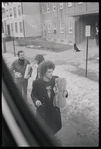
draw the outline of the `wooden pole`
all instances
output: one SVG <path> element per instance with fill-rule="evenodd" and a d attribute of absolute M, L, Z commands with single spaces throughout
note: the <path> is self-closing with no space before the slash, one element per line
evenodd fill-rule
<path fill-rule="evenodd" d="M 87 76 L 87 68 L 88 56 L 88 38 L 87 36 L 87 41 L 86 54 L 86 78 Z"/>
<path fill-rule="evenodd" d="M 14 52 L 14 56 L 16 56 L 15 49 L 14 39 L 14 35 L 13 37 L 13 46 Z"/>

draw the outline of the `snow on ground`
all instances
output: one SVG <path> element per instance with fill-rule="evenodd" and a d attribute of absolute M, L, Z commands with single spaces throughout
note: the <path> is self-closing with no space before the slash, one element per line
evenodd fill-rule
<path fill-rule="evenodd" d="M 35 50 L 34 48 L 34 51 L 23 48 L 25 50 L 26 56 L 31 57 L 33 58 L 36 54 L 40 53 L 45 55 L 45 59 L 49 59 L 55 62 L 56 63 L 56 67 L 54 73 L 54 75 L 58 75 L 60 77 L 65 77 L 67 81 L 67 88 L 69 96 L 68 96 L 67 100 L 67 104 L 65 108 L 61 109 L 63 127 L 62 128 L 57 135 L 61 140 L 63 145 L 64 146 L 68 146 L 85 145 L 89 146 L 90 144 L 91 146 L 98 145 L 98 134 L 99 128 L 98 130 L 99 116 L 99 83 L 91 80 L 85 77 L 82 77 L 72 73 L 69 71 L 73 71 L 75 72 L 77 68 L 74 64 L 78 65 L 79 68 L 81 68 L 85 69 L 85 50 L 81 48 L 81 52 L 75 53 L 72 48 L 72 50 L 65 51 L 60 53 L 55 53 L 47 51 Z M 93 61 L 89 61 L 88 64 L 88 68 L 91 72 L 95 72 L 97 75 L 99 72 L 99 68 L 98 61 L 97 59 L 97 63 Z M 15 57 L 11 54 L 7 53 L 3 55 L 9 67 L 11 64 L 17 57 Z M 91 56 L 92 57 L 99 52 L 94 49 L 96 48 L 91 48 L 93 49 L 89 49 L 89 57 Z M 31 83 L 33 82 L 32 78 L 30 78 L 29 81 L 28 90 L 29 94 L 32 87 Z M 33 109 L 33 105 L 31 108 Z M 18 51 L 20 48 L 19 46 Z"/>

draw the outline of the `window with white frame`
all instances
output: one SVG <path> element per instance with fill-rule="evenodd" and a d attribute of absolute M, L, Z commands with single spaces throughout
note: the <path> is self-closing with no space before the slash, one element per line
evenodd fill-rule
<path fill-rule="evenodd" d="M 72 33 L 73 30 L 72 21 L 69 21 L 69 33 Z"/>
<path fill-rule="evenodd" d="M 14 17 L 16 17 L 16 7 L 13 8 L 14 13 Z"/>
<path fill-rule="evenodd" d="M 21 6 L 19 4 L 18 9 L 18 15 L 21 16 Z"/>
<path fill-rule="evenodd" d="M 55 21 L 53 26 L 54 28 L 53 33 L 56 34 L 56 30 L 57 26 L 56 28 L 56 23 Z"/>
<path fill-rule="evenodd" d="M 44 15 L 44 6 L 42 4 L 42 12 Z"/>
<path fill-rule="evenodd" d="M 22 33 L 22 22 L 19 22 L 20 33 Z"/>
<path fill-rule="evenodd" d="M 18 30 L 17 23 L 15 23 L 15 31 L 17 34 Z"/>
<path fill-rule="evenodd" d="M 78 2 L 78 4 L 82 4 L 84 2 Z"/>
<path fill-rule="evenodd" d="M 9 12 L 11 18 L 12 16 L 12 9 L 9 9 Z"/>
<path fill-rule="evenodd" d="M 52 32 L 51 31 L 50 29 L 51 27 L 50 26 L 50 22 L 48 25 L 48 33 Z"/>
<path fill-rule="evenodd" d="M 71 7 L 72 6 L 72 2 L 68 2 L 68 7 Z"/>
<path fill-rule="evenodd" d="M 14 31 L 13 27 L 13 23 L 11 23 L 11 31 L 13 32 Z"/>
<path fill-rule="evenodd" d="M 53 11 L 57 10 L 56 9 L 56 2 L 54 2 L 53 5 Z"/>
<path fill-rule="evenodd" d="M 50 3 L 47 3 L 47 11 L 49 14 L 50 4 Z"/>
<path fill-rule="evenodd" d="M 64 26 L 63 22 L 60 22 L 60 33 L 64 33 Z"/>
<path fill-rule="evenodd" d="M 63 3 L 60 3 L 60 9 L 63 9 Z"/>

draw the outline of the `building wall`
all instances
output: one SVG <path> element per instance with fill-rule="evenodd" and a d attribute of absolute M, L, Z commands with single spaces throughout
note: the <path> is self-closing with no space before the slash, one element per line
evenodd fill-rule
<path fill-rule="evenodd" d="M 21 33 L 20 30 L 19 23 L 22 22 L 22 15 L 20 15 L 18 13 L 18 7 L 20 6 L 21 8 L 21 3 L 19 2 L 15 3 L 17 2 L 13 2 L 8 4 L 6 2 L 5 7 L 5 13 L 6 19 L 5 17 L 6 22 L 6 26 L 9 26 L 10 30 L 10 36 L 19 37 L 23 37 L 23 30 Z M 14 6 L 16 9 L 16 17 L 14 17 L 14 9 L 13 11 Z M 17 26 L 18 32 L 15 31 L 15 23 L 17 23 Z M 9 11 L 11 8 L 12 16 L 11 18 L 10 16 L 10 11 Z M 13 25 L 13 30 L 12 32 L 11 25 L 12 23 Z M 8 14 L 7 16 L 7 12 L 8 10 Z M 22 12 L 20 13 L 22 14 Z"/>
<path fill-rule="evenodd" d="M 49 4 L 45 3 L 42 3 L 40 4 L 41 10 L 42 13 L 42 6 L 44 10 L 44 15 L 43 12 L 41 16 L 42 20 L 43 32 L 44 32 L 45 28 L 46 29 L 46 33 L 47 34 L 42 33 L 44 38 L 46 34 L 46 36 L 46 39 L 49 40 L 55 41 L 60 43 L 69 44 L 73 44 L 74 40 L 74 21 L 72 15 L 71 17 L 65 13 L 67 13 L 67 6 L 66 4 L 68 3 L 63 3 L 63 9 L 60 9 L 60 4 L 62 3 L 56 3 L 56 8 L 54 12 L 53 9 L 53 4 L 55 3 L 50 3 L 49 12 L 47 12 L 47 5 Z M 70 34 L 69 29 L 69 25 L 70 21 L 72 25 L 72 31 Z M 63 32 L 61 32 L 61 22 L 63 22 Z M 54 23 L 56 23 L 56 31 L 54 34 Z M 50 33 L 48 33 L 48 26 L 50 23 Z M 68 13 L 70 9 L 71 10 L 69 7 L 68 11 Z"/>
<path fill-rule="evenodd" d="M 53 3 L 50 3 L 50 9 L 48 14 L 47 9 L 47 3 L 41 3 L 40 5 L 40 9 L 42 13 L 42 4 L 44 9 L 44 15 L 43 12 L 41 16 L 42 22 L 43 37 L 46 37 L 46 39 L 51 40 L 62 43 L 69 44 L 79 43 L 83 41 L 85 38 L 85 27 L 87 24 L 87 22 L 85 18 L 89 14 L 89 21 L 91 17 L 90 14 L 98 14 L 99 12 L 99 3 L 77 2 L 65 2 L 67 3 L 63 3 L 63 9 L 60 9 L 60 3 L 56 3 L 56 9 L 57 10 L 53 11 Z M 65 32 L 61 33 L 60 24 L 62 20 L 63 22 L 63 27 L 64 31 Z M 94 22 L 93 21 L 91 23 L 92 33 L 90 34 L 95 34 L 94 33 Z M 54 22 L 56 22 L 56 27 L 57 29 L 55 35 L 54 32 Z M 51 32 L 49 34 L 48 31 L 48 24 L 50 24 L 51 28 Z M 96 18 L 94 17 L 92 17 L 92 20 L 94 19 Z M 43 33 L 46 31 L 46 34 Z M 91 39 L 94 36 L 92 35 Z M 84 16 L 86 16 L 85 17 L 81 17 Z"/>
<path fill-rule="evenodd" d="M 82 14 L 86 12 L 86 4 L 87 6 L 86 2 L 84 2 L 80 4 L 78 3 L 80 2 L 75 2 L 74 5 L 74 13 L 77 14 Z"/>
<path fill-rule="evenodd" d="M 17 16 L 15 19 L 14 15 L 14 11 L 12 10 L 13 15 L 14 16 L 10 17 L 9 16 L 4 19 L 3 20 L 3 24 L 9 25 L 10 27 L 10 32 L 11 36 L 19 37 L 23 37 L 24 35 L 24 29 L 25 31 L 25 37 L 36 36 L 42 36 L 42 37 L 47 39 L 48 40 L 55 41 L 61 43 L 69 44 L 78 43 L 82 42 L 85 38 L 85 27 L 87 24 L 91 24 L 91 28 L 92 32 L 91 38 L 95 37 L 94 36 L 94 30 L 95 24 L 99 18 L 95 16 L 97 16 L 99 12 L 99 3 L 95 2 L 89 3 L 91 2 L 82 2 L 79 4 L 80 2 L 67 2 L 63 3 L 63 9 L 60 9 L 60 5 L 61 3 L 56 2 L 55 5 L 56 5 L 55 10 L 55 12 L 53 8 L 54 4 L 53 2 L 49 3 L 49 13 L 47 10 L 48 2 L 46 3 L 41 2 L 39 3 L 28 3 L 28 2 L 20 4 L 22 3 L 18 2 L 12 2 L 14 3 L 9 2 L 9 4 L 6 4 L 5 7 L 6 10 L 13 9 L 13 7 L 16 7 L 17 12 Z M 20 17 L 18 14 L 18 5 L 23 6 L 23 13 Z M 20 31 L 19 22 L 24 22 L 24 28 L 22 34 Z M 15 29 L 15 23 L 19 24 L 18 25 L 18 31 L 16 34 Z M 13 23 L 14 29 L 14 34 L 11 30 L 11 23 Z M 63 31 L 61 34 L 61 22 L 63 22 Z M 56 22 L 56 29 L 54 29 L 55 25 Z M 4 20 L 6 20 L 6 23 L 4 23 Z M 91 19 L 91 23 L 90 21 Z"/>
<path fill-rule="evenodd" d="M 94 13 L 99 12 L 99 3 L 97 2 L 87 2 L 87 13 Z"/>
<path fill-rule="evenodd" d="M 40 10 L 39 3 L 26 3 L 28 2 L 24 3 L 26 2 L 22 3 L 23 7 L 23 16 L 25 31 L 25 37 L 37 36 L 41 36 L 41 23 Z"/>
<path fill-rule="evenodd" d="M 5 13 L 5 9 L 3 7 L 2 12 L 2 26 L 4 33 L 5 35 L 6 33 L 6 22 L 5 17 L 6 19 Z"/>
<path fill-rule="evenodd" d="M 9 27 L 10 29 L 10 35 L 16 37 L 24 37 L 24 31 L 25 33 L 25 37 L 36 36 L 41 36 L 41 30 L 40 15 L 39 3 L 28 3 L 26 2 L 21 4 L 20 2 L 13 2 L 11 3 L 5 4 L 5 8 L 6 12 L 8 9 L 8 18 L 7 16 L 7 12 L 6 15 L 6 23 L 7 27 L 5 28 Z M 21 14 L 19 17 L 18 10 L 18 6 L 22 7 L 21 8 Z M 13 8 L 15 7 L 16 8 L 16 12 L 17 16 L 15 18 L 14 16 L 14 12 Z M 22 32 L 20 32 L 20 28 L 19 23 L 22 22 Z M 10 17 L 9 9 L 12 9 L 12 17 Z M 15 23 L 17 23 L 18 32 L 16 32 L 15 27 Z M 11 28 L 11 24 L 13 23 L 14 32 L 12 32 Z M 22 12 L 22 10 L 23 11 L 23 15 Z M 24 26 L 23 24 L 24 21 Z M 23 10 L 22 9 L 23 7 Z"/>

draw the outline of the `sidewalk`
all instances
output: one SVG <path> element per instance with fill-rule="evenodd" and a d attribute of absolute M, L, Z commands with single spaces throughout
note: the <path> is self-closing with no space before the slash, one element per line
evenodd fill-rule
<path fill-rule="evenodd" d="M 61 141 L 64 147 L 65 146 L 98 146 L 99 141 L 98 137 L 99 129 L 99 100 L 98 96 L 99 92 L 99 86 L 98 82 L 93 81 L 87 78 L 79 76 L 70 72 L 70 69 L 74 69 L 76 67 L 71 67 L 71 65 L 66 67 L 66 65 L 56 65 L 56 70 L 55 68 L 54 74 L 59 76 L 60 77 L 65 77 L 67 81 L 67 88 L 69 95 L 69 97 L 67 99 L 67 104 L 65 108 L 61 110 L 63 127 L 62 128 L 57 134 L 58 137 Z M 76 56 L 80 54 L 81 53 L 76 53 L 76 55 L 75 56 L 75 52 L 69 50 L 69 53 L 66 51 L 62 53 L 58 53 L 57 57 L 55 54 L 51 53 L 50 54 L 48 53 L 45 58 L 47 59 L 51 58 L 52 61 L 54 56 L 55 58 L 55 62 L 59 59 L 61 55 L 63 56 L 62 61 L 65 60 L 66 60 L 66 55 L 67 53 L 70 54 L 69 56 L 70 58 L 72 53 L 73 55 L 74 53 L 75 60 L 73 61 L 77 61 Z M 28 101 L 33 112 L 35 112 L 35 108 L 30 98 L 30 92 L 32 87 L 31 84 L 32 81 L 30 77 L 28 87 L 29 101 Z M 6 53 L 4 56 L 6 59 L 8 65 L 10 65 L 13 60 L 17 58 L 15 57 L 11 54 Z M 45 51 L 41 51 L 44 53 L 45 55 Z M 82 51 L 82 55 L 84 54 Z M 81 56 L 80 59 L 78 60 L 81 60 Z M 68 61 L 70 60 L 69 58 Z"/>

